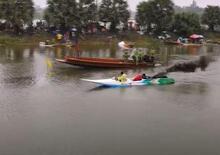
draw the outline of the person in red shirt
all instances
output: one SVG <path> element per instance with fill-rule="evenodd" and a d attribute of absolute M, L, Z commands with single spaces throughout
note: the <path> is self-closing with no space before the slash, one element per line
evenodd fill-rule
<path fill-rule="evenodd" d="M 142 80 L 142 75 L 141 74 L 137 74 L 133 79 L 133 81 L 138 81 Z"/>
<path fill-rule="evenodd" d="M 140 81 L 144 79 L 152 79 L 152 77 L 145 75 L 147 74 L 144 74 L 140 75 L 142 74 L 137 74 L 133 79 L 133 81 Z"/>

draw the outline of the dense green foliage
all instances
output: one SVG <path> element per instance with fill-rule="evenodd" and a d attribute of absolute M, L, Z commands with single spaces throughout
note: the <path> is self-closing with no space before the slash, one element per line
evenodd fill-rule
<path fill-rule="evenodd" d="M 146 2 L 144 1 L 140 3 L 137 7 L 137 12 L 136 19 L 138 23 L 142 26 L 147 26 L 148 29 L 152 28 L 151 27 L 151 14 L 152 16 L 151 12 L 149 15 L 149 10 L 151 10 L 151 4 L 150 6 L 149 2 Z"/>
<path fill-rule="evenodd" d="M 102 0 L 102 2 L 99 11 L 99 15 L 100 21 L 105 22 L 110 22 L 111 24 L 111 30 L 112 32 L 116 32 L 116 28 L 119 24 L 123 24 L 125 28 L 127 26 L 127 22 L 130 15 L 128 9 L 128 4 L 126 0 Z"/>
<path fill-rule="evenodd" d="M 116 33 L 119 25 L 126 29 L 128 25 L 127 22 L 130 16 L 127 0 L 57 0 L 47 0 L 48 6 L 44 13 L 44 17 L 48 23 L 49 26 L 54 26 L 61 29 L 64 28 L 64 29 L 75 26 L 81 29 L 84 28 L 93 28 L 94 24 L 100 21 L 106 23 L 110 23 L 110 31 Z M 137 8 L 136 18 L 141 27 L 145 27 L 150 32 L 154 32 L 155 34 L 159 34 L 163 31 L 171 31 L 176 33 L 179 35 L 188 35 L 192 33 L 200 32 L 201 26 L 200 28 L 201 23 L 208 25 L 210 30 L 214 31 L 216 26 L 220 25 L 220 6 L 208 6 L 204 9 L 204 12 L 201 18 L 195 13 L 186 12 L 191 9 L 195 11 L 202 8 L 192 6 L 183 8 L 183 12 L 175 14 L 175 7 L 172 0 L 149 0 L 140 2 Z M 1 31 L 4 26 L 6 30 L 20 35 L 23 31 L 25 26 L 31 26 L 34 14 L 33 0 L 0 0 L 0 19 L 6 20 L 5 26 L 1 25 Z M 38 9 L 35 14 L 38 18 L 42 16 L 43 10 Z M 97 2 L 100 2 L 99 8 Z"/>
<path fill-rule="evenodd" d="M 79 12 L 80 20 L 81 24 L 86 25 L 97 20 L 97 7 L 95 1 L 96 0 L 79 0 Z"/>
<path fill-rule="evenodd" d="M 172 1 L 170 0 L 152 0 L 145 2 L 145 1 L 140 3 L 137 7 L 137 14 L 136 18 L 140 25 L 143 26 L 147 26 L 149 32 L 152 28 L 154 28 L 156 32 L 160 32 L 169 29 L 171 25 L 172 18 L 174 14 L 174 5 Z"/>
<path fill-rule="evenodd" d="M 180 35 L 186 36 L 192 33 L 197 33 L 201 32 L 201 23 L 206 24 L 208 25 L 210 30 L 213 31 L 215 30 L 215 27 L 220 25 L 220 7 L 218 6 L 208 6 L 204 9 L 199 8 L 196 4 L 197 3 L 193 3 L 190 7 L 186 7 L 181 10 L 183 11 L 175 12 L 176 10 L 180 10 L 180 7 L 174 6 L 174 5 L 171 0 L 150 0 L 148 1 L 144 1 L 139 3 L 137 7 L 137 11 L 136 18 L 138 23 L 144 28 L 148 30 L 148 32 L 156 32 L 157 34 L 162 32 L 163 31 L 169 31 L 171 30 Z"/>
<path fill-rule="evenodd" d="M 0 18 L 6 20 L 7 29 L 11 29 L 14 30 L 15 33 L 21 33 L 21 32 L 23 29 L 24 24 L 26 24 L 30 25 L 32 22 L 34 11 L 33 3 L 32 0 L 0 0 Z"/>
<path fill-rule="evenodd" d="M 48 9 L 46 10 L 45 19 L 51 24 L 57 25 L 61 27 L 65 27 L 69 26 L 81 24 L 79 22 L 80 17 L 79 16 L 77 4 L 76 0 L 48 0 Z"/>
<path fill-rule="evenodd" d="M 45 13 L 45 18 L 50 25 L 52 24 L 57 26 L 58 27 L 64 28 L 71 27 L 75 26 L 81 28 L 81 27 L 86 25 L 90 22 L 95 21 L 97 16 L 97 7 L 95 1 L 96 0 L 78 0 L 80 1 L 72 0 L 48 0 L 47 3 L 48 3 L 48 7 Z"/>
<path fill-rule="evenodd" d="M 215 26 L 220 25 L 220 7 L 218 6 L 207 6 L 205 9 L 205 10 L 202 16 L 202 23 L 203 23 L 208 25 L 210 30 L 213 31 L 214 31 Z"/>
<path fill-rule="evenodd" d="M 200 20 L 198 14 L 192 13 L 179 13 L 174 16 L 173 28 L 174 32 L 175 32 L 179 35 L 187 36 L 191 34 L 200 32 L 201 29 L 200 24 Z"/>

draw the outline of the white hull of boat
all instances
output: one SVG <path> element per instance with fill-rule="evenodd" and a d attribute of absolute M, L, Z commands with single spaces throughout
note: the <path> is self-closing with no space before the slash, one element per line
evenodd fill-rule
<path fill-rule="evenodd" d="M 84 81 L 93 83 L 105 86 L 116 87 L 121 87 L 125 86 L 123 87 L 130 86 L 137 86 L 146 85 L 146 83 L 144 83 L 144 80 L 138 81 L 133 81 L 129 79 L 128 78 L 126 82 L 115 81 L 117 80 L 111 79 L 104 79 L 96 80 L 84 79 L 80 79 Z"/>

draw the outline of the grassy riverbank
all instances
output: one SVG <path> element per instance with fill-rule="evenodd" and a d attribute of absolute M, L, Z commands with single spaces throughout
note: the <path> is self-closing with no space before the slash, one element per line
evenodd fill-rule
<path fill-rule="evenodd" d="M 111 45 L 116 45 L 121 41 L 126 41 L 131 42 L 135 44 L 135 47 L 158 47 L 159 42 L 158 40 L 151 37 L 146 36 L 142 36 L 134 33 L 128 33 L 130 34 L 120 35 L 101 35 L 101 36 L 99 35 L 87 36 L 83 39 L 80 42 L 81 45 L 85 45 L 100 46 L 105 46 L 110 44 Z"/>
<path fill-rule="evenodd" d="M 220 44 L 220 33 L 218 32 L 206 32 L 205 35 L 207 38 L 208 42 L 213 43 L 215 43 Z"/>
<path fill-rule="evenodd" d="M 126 41 L 134 42 L 136 47 L 153 47 L 158 45 L 158 40 L 151 37 L 143 36 L 133 33 L 127 33 L 129 34 L 117 35 L 88 35 L 81 37 L 80 42 L 81 45 L 101 46 L 106 46 L 110 44 L 117 44 L 118 42 L 123 40 Z M 40 42 L 47 40 L 52 40 L 53 38 L 52 36 L 46 33 L 35 34 L 30 36 L 31 35 L 18 36 L 10 35 L 2 33 L 0 33 L 0 45 L 10 46 L 15 45 L 17 46 L 22 45 L 28 45 L 37 46 L 39 43 Z"/>
<path fill-rule="evenodd" d="M 18 46 L 19 45 L 38 45 L 40 41 L 43 41 L 49 39 L 50 37 L 49 35 L 44 33 L 45 34 L 40 34 L 30 35 L 32 36 L 28 35 L 20 36 L 11 35 L 3 33 L 0 33 L 0 45 L 4 45 L 9 46 L 14 45 Z"/>
<path fill-rule="evenodd" d="M 160 43 L 160 41 L 150 36 L 142 36 L 135 33 L 125 33 L 127 34 L 115 35 L 88 35 L 84 36 L 80 39 L 80 43 L 81 45 L 100 46 L 108 46 L 109 44 L 113 44 L 117 45 L 117 43 L 123 40 L 126 41 L 134 42 L 135 43 L 135 47 L 145 47 L 152 48 L 156 49 Z M 0 45 L 4 46 L 14 46 L 12 45 L 19 46 L 19 45 L 26 46 L 38 46 L 39 42 L 41 42 L 47 40 L 52 40 L 53 38 L 52 36 L 47 33 L 42 33 L 31 35 L 18 36 L 5 34 L 6 33 L 0 33 Z M 220 33 L 207 32 L 204 34 L 207 40 L 209 40 L 213 41 L 220 42 Z"/>

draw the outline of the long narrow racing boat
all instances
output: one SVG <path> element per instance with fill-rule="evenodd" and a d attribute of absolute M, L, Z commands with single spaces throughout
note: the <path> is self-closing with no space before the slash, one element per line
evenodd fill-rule
<path fill-rule="evenodd" d="M 80 79 L 87 82 L 89 82 L 94 83 L 102 86 L 113 87 L 121 87 L 136 86 L 140 86 L 157 85 L 168 85 L 176 83 L 174 82 L 176 81 L 172 78 L 167 78 L 169 77 L 165 78 L 143 79 L 139 81 L 134 81 L 130 79 L 126 79 L 128 80 L 124 82 L 121 82 L 114 79 L 116 78 L 108 79 L 91 80 L 89 79 Z"/>
<path fill-rule="evenodd" d="M 86 67 L 90 67 L 107 68 L 137 68 L 152 67 L 154 66 L 154 62 L 147 62 L 135 63 L 135 62 L 131 60 L 125 61 L 124 59 L 108 58 L 95 58 L 77 57 L 65 57 L 65 59 L 57 59 L 57 61 L 63 63 L 77 66 Z"/>

